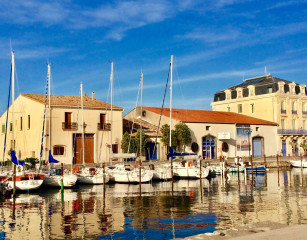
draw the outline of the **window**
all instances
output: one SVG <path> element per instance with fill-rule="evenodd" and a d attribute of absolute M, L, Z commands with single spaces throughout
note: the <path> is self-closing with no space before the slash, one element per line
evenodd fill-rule
<path fill-rule="evenodd" d="M 281 101 L 281 113 L 286 113 L 285 105 L 285 101 Z"/>
<path fill-rule="evenodd" d="M 293 101 L 292 104 L 292 110 L 295 111 L 296 111 L 296 101 Z"/>
<path fill-rule="evenodd" d="M 267 89 L 267 93 L 272 93 L 272 87 L 268 87 Z"/>
<path fill-rule="evenodd" d="M 227 111 L 230 112 L 231 110 L 231 108 L 229 107 L 227 107 Z"/>
<path fill-rule="evenodd" d="M 16 144 L 15 140 L 11 140 L 11 149 L 15 150 L 13 149 L 15 149 L 15 144 Z"/>
<path fill-rule="evenodd" d="M 210 131 L 211 130 L 211 126 L 206 126 L 206 131 Z"/>
<path fill-rule="evenodd" d="M 65 149 L 66 148 L 62 145 L 57 145 L 53 146 L 53 154 L 56 155 L 64 155 Z"/>
<path fill-rule="evenodd" d="M 11 121 L 10 126 L 10 132 L 14 131 L 13 130 L 13 123 Z"/>
<path fill-rule="evenodd" d="M 30 129 L 31 124 L 30 119 L 30 115 L 28 115 L 28 129 Z"/>
<path fill-rule="evenodd" d="M 105 123 L 105 114 L 100 114 L 100 126 L 103 126 Z"/>
<path fill-rule="evenodd" d="M 282 129 L 286 129 L 285 120 L 286 119 L 281 119 L 281 125 Z"/>
<path fill-rule="evenodd" d="M 254 104 L 250 104 L 250 111 L 251 113 L 255 113 L 255 109 Z"/>
<path fill-rule="evenodd" d="M 260 127 L 256 127 L 256 130 L 257 132 L 260 131 Z"/>
<path fill-rule="evenodd" d="M 238 104 L 238 113 L 242 113 L 242 104 Z"/>
<path fill-rule="evenodd" d="M 6 130 L 5 124 L 2 124 L 2 133 L 5 133 L 5 128 Z"/>
<path fill-rule="evenodd" d="M 20 120 L 20 130 L 24 129 L 23 128 L 23 124 L 22 120 L 23 120 L 21 115 Z"/>
<path fill-rule="evenodd" d="M 296 119 L 293 119 L 292 122 L 292 129 L 296 129 Z"/>

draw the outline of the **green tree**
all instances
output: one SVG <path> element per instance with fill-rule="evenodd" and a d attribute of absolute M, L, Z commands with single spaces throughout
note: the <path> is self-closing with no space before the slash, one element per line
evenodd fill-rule
<path fill-rule="evenodd" d="M 141 135 L 142 137 L 142 147 L 141 152 L 142 150 L 142 156 L 146 155 L 145 154 L 145 151 L 147 142 L 147 138 L 146 135 L 145 135 L 143 130 L 142 129 L 142 133 L 140 136 L 140 129 L 138 129 L 135 137 L 134 142 L 137 152 L 137 156 L 140 156 L 140 137 Z"/>
<path fill-rule="evenodd" d="M 190 131 L 188 127 L 185 123 L 177 123 L 175 126 L 175 136 L 176 146 L 178 151 L 181 152 L 185 151 L 185 149 L 186 145 L 190 144 L 192 141 L 191 135 Z"/>
<path fill-rule="evenodd" d="M 121 148 L 124 153 L 133 153 L 135 147 L 134 138 L 131 138 L 128 132 L 125 132 L 123 136 L 121 144 Z"/>
<path fill-rule="evenodd" d="M 168 147 L 170 142 L 169 143 L 170 139 L 170 126 L 168 124 L 164 124 L 164 126 L 163 124 L 160 130 L 162 134 L 162 136 L 161 140 L 164 144 L 164 145 Z M 175 133 L 173 129 L 172 131 L 172 147 L 175 147 L 176 145 Z"/>

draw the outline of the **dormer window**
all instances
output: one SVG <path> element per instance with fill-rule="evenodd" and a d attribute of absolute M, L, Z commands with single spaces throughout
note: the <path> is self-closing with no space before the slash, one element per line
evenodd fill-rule
<path fill-rule="evenodd" d="M 267 90 L 268 95 L 270 93 L 272 93 L 272 87 L 268 87 Z"/>

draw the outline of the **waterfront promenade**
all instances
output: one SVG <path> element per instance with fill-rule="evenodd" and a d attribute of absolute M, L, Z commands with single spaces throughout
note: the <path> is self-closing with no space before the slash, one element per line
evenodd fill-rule
<path fill-rule="evenodd" d="M 224 239 L 231 240 L 247 240 L 245 239 L 252 240 L 289 240 L 293 239 L 298 240 L 303 240 L 307 239 L 307 225 L 303 224 L 303 225 L 288 226 L 284 224 L 275 223 L 271 222 L 261 222 L 263 223 L 258 223 L 251 225 L 244 226 L 239 228 L 226 231 L 217 231 L 213 233 L 207 234 L 200 234 L 195 236 L 184 238 L 186 240 L 220 240 Z"/>

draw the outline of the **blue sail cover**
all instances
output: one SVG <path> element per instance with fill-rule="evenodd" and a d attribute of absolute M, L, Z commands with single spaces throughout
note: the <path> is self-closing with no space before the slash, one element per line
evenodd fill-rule
<path fill-rule="evenodd" d="M 23 166 L 25 162 L 23 161 L 18 160 L 16 156 L 16 154 L 14 150 L 12 150 L 11 153 L 11 160 L 15 165 L 19 165 Z"/>
<path fill-rule="evenodd" d="M 49 158 L 48 159 L 49 163 L 58 163 L 59 161 L 53 158 L 52 153 L 51 155 L 51 150 L 49 150 Z"/>
<path fill-rule="evenodd" d="M 174 152 L 172 148 L 173 147 L 169 147 L 169 155 L 168 153 L 167 158 L 179 156 L 184 156 L 193 155 L 197 155 L 194 153 L 182 153 Z"/>

